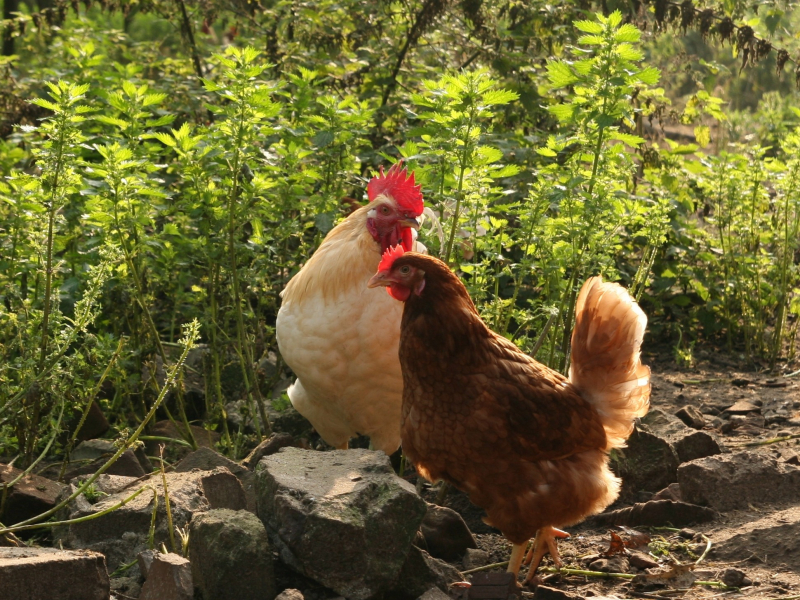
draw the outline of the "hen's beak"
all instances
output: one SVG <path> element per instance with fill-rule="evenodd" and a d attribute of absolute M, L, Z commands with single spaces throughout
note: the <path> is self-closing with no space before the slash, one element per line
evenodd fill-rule
<path fill-rule="evenodd" d="M 397 222 L 402 226 L 409 227 L 419 231 L 420 225 L 416 218 L 410 217 L 404 217 Z"/>
<path fill-rule="evenodd" d="M 381 286 L 385 287 L 391 285 L 391 281 L 388 276 L 390 272 L 386 271 L 379 271 L 369 280 L 368 285 L 369 288 L 381 287 Z"/>

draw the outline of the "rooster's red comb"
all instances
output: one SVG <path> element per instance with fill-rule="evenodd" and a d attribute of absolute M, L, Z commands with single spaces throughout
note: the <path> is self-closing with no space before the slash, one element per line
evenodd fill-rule
<path fill-rule="evenodd" d="M 415 185 L 414 172 L 407 176 L 407 169 L 402 167 L 402 160 L 395 164 L 384 174 L 383 166 L 380 167 L 379 175 L 372 178 L 367 187 L 368 199 L 372 201 L 381 194 L 391 196 L 404 210 L 411 211 L 415 216 L 419 216 L 423 211 L 423 199 L 420 185 Z"/>
<path fill-rule="evenodd" d="M 378 272 L 387 271 L 391 269 L 393 264 L 396 259 L 404 255 L 405 251 L 401 244 L 397 244 L 396 246 L 390 247 L 383 253 L 381 261 L 378 267 Z"/>

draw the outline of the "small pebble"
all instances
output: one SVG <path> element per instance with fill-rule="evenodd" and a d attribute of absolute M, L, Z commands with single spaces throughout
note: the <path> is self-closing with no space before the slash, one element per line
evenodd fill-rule
<path fill-rule="evenodd" d="M 749 581 L 744 571 L 734 568 L 726 568 L 721 577 L 721 581 L 727 586 L 732 587 L 741 587 L 746 584 L 745 581 Z"/>

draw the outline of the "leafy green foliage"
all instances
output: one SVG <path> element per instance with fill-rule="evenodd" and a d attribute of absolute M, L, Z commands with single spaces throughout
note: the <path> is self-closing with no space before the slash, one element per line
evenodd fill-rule
<path fill-rule="evenodd" d="M 462 277 L 486 322 L 552 367 L 566 372 L 575 300 L 582 281 L 595 273 L 627 284 L 649 313 L 652 333 L 674 345 L 676 356 L 688 364 L 697 339 L 724 340 L 730 348 L 774 364 L 793 353 L 800 315 L 798 115 L 791 98 L 765 94 L 755 116 L 732 109 L 723 93 L 733 59 L 713 56 L 675 67 L 676 40 L 644 32 L 618 12 L 591 15 L 583 4 L 413 1 L 405 4 L 323 0 L 311 8 L 283 3 L 240 6 L 198 4 L 190 15 L 191 40 L 176 4 L 148 3 L 122 16 L 93 9 L 67 12 L 57 29 L 26 15 L 27 30 L 13 29 L 17 57 L 0 61 L 11 82 L 0 142 L 0 450 L 33 463 L 38 454 L 69 449 L 54 432 L 74 422 L 95 399 L 107 410 L 121 439 L 159 403 L 159 415 L 187 425 L 193 420 L 221 434 L 221 448 L 238 457 L 269 429 L 269 412 L 287 409 L 287 399 L 275 387 L 282 372 L 258 367 L 276 348 L 274 325 L 282 289 L 329 232 L 364 195 L 365 184 L 380 164 L 402 159 L 415 171 L 430 209 L 421 240 Z M 190 400 L 182 386 L 168 395 L 154 374 L 174 366 L 181 328 L 196 318 L 202 342 L 203 401 Z M 659 130 L 671 118 L 689 139 L 664 139 Z M 789 22 L 786 14 L 769 13 L 762 25 L 774 33 Z M 229 409 L 244 415 L 242 426 L 230 428 Z"/>

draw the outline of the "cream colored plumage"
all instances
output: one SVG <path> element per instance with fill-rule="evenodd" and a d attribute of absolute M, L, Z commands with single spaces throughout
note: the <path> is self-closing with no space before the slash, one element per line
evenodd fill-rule
<path fill-rule="evenodd" d="M 367 283 L 376 270 L 381 258 L 381 247 L 367 229 L 367 213 L 382 201 L 394 201 L 379 195 L 373 202 L 357 210 L 331 231 L 318 249 L 282 293 L 283 302 L 277 318 L 276 332 L 281 355 L 299 378 L 287 391 L 293 406 L 308 419 L 326 442 L 336 447 L 345 447 L 350 438 L 359 434 L 368 435 L 374 448 L 392 454 L 400 445 L 400 417 L 403 385 L 398 353 L 402 304 L 395 301 L 383 290 L 369 289 Z M 418 250 L 425 250 L 422 245 L 414 242 Z"/>

